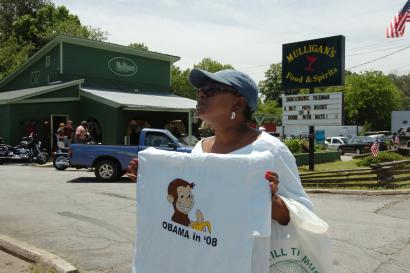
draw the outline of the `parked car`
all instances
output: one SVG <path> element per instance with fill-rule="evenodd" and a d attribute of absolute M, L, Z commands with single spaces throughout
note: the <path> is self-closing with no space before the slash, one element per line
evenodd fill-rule
<path fill-rule="evenodd" d="M 348 140 L 346 144 L 341 144 L 338 149 L 339 153 L 342 155 L 346 153 L 353 153 L 357 155 L 360 154 L 367 153 L 371 153 L 370 149 L 374 142 L 375 142 L 376 138 L 379 144 L 379 150 L 387 150 L 387 146 L 384 141 L 384 138 L 383 140 L 378 138 L 374 136 L 356 136 L 349 140 Z"/>
<path fill-rule="evenodd" d="M 327 137 L 325 140 L 325 144 L 328 150 L 338 150 L 339 146 L 347 143 L 348 139 L 347 137 L 342 137 L 338 136 L 340 137 Z"/>
<path fill-rule="evenodd" d="M 406 126 L 408 127 L 401 127 L 398 131 L 397 133 L 399 136 L 400 137 L 410 138 L 410 126 Z"/>
<path fill-rule="evenodd" d="M 105 181 L 111 181 L 125 174 L 128 165 L 131 159 L 137 157 L 139 151 L 141 151 L 149 147 L 153 147 L 164 150 L 190 153 L 192 149 L 192 146 L 187 146 L 181 142 L 167 130 L 161 129 L 152 129 L 145 128 L 141 132 L 139 141 L 140 145 L 136 146 L 109 145 L 93 144 L 71 144 L 70 149 L 70 166 L 78 168 L 94 168 L 95 176 L 99 179 Z"/>

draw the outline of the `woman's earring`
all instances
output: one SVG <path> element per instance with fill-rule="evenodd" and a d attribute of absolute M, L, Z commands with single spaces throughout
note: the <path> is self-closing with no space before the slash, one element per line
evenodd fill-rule
<path fill-rule="evenodd" d="M 236 114 L 237 113 L 233 112 L 231 114 L 231 120 L 234 120 L 236 116 Z"/>

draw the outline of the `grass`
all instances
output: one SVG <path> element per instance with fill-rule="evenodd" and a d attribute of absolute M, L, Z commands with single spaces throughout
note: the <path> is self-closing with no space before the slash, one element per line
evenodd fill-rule
<path fill-rule="evenodd" d="M 325 178 L 321 178 L 321 176 L 325 176 L 329 177 L 329 173 L 325 174 L 315 174 L 315 172 L 339 170 L 346 170 L 364 168 L 364 167 L 356 165 L 361 159 L 354 159 L 349 161 L 341 161 L 331 162 L 327 163 L 315 164 L 315 171 L 309 171 L 309 166 L 305 165 L 298 168 L 301 174 L 314 174 L 314 175 L 318 181 L 317 182 L 311 182 L 305 181 L 303 184 L 305 188 L 326 188 L 349 189 L 362 189 L 382 190 L 391 189 L 394 185 L 396 189 L 410 189 L 410 179 L 406 179 L 405 181 L 392 181 L 393 185 L 391 184 L 388 183 L 384 184 L 378 183 L 375 174 L 359 174 L 347 172 L 343 172 L 345 175 L 354 181 L 339 182 L 335 183 L 329 183 L 330 181 L 324 183 L 319 180 L 326 180 L 331 179 L 336 177 Z M 395 174 L 394 177 L 396 179 L 407 177 L 410 175 L 406 173 L 407 174 Z M 356 178 L 366 179 L 366 181 L 355 181 L 355 177 Z M 307 177 L 301 180 L 303 181 L 305 179 L 312 180 L 312 178 Z"/>
<path fill-rule="evenodd" d="M 327 163 L 315 164 L 315 171 L 339 170 L 348 169 L 354 169 L 359 168 L 356 163 L 360 161 L 359 159 L 352 159 L 354 160 L 346 161 L 339 161 L 331 162 Z M 298 168 L 300 173 L 302 173 L 311 172 L 308 165 L 303 165 Z"/>

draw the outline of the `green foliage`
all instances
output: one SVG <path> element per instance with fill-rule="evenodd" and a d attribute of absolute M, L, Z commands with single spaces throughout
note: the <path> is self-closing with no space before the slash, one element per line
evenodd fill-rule
<path fill-rule="evenodd" d="M 375 157 L 374 157 L 371 155 L 363 158 L 359 161 L 357 163 L 358 166 L 370 166 L 371 164 L 375 164 L 384 162 L 388 162 L 402 160 L 408 159 L 407 158 L 394 152 L 382 151 Z"/>
<path fill-rule="evenodd" d="M 19 44 L 14 36 L 10 36 L 4 43 L 1 43 L 0 52 L 0 80 L 12 72 L 22 63 L 29 57 L 30 53 L 35 47 L 30 43 L 23 44 Z"/>
<path fill-rule="evenodd" d="M 211 72 L 215 72 L 226 69 L 234 69 L 232 65 L 228 64 L 223 64 L 215 60 L 213 60 L 210 58 L 203 58 L 199 63 L 194 65 L 194 68 L 198 68 L 203 70 Z"/>
<path fill-rule="evenodd" d="M 135 43 L 131 43 L 127 46 L 132 47 L 138 49 L 147 51 L 149 50 L 148 47 L 149 46 L 147 46 L 143 43 L 133 42 Z"/>
<path fill-rule="evenodd" d="M 273 115 L 273 120 L 277 121 L 275 122 L 281 121 L 282 117 L 282 107 L 280 107 L 276 101 L 271 101 L 265 100 L 264 102 L 260 101 L 258 102 L 258 106 L 256 112 L 256 114 L 264 114 Z"/>
<path fill-rule="evenodd" d="M 62 6 L 57 7 L 52 3 L 46 0 L 30 0 L 20 1 L 0 0 L 0 80 L 12 72 L 29 57 L 36 51 L 42 47 L 56 35 L 63 33 L 66 34 L 101 41 L 106 39 L 106 33 L 99 29 L 88 26 L 83 26 L 77 16 L 70 13 L 66 7 Z"/>
<path fill-rule="evenodd" d="M 326 151 L 326 147 L 327 148 L 325 144 L 315 144 L 315 146 L 314 150 L 317 151 Z"/>
<path fill-rule="evenodd" d="M 404 75 L 400 75 L 390 74 L 388 75 L 392 80 L 393 82 L 399 90 L 403 92 L 404 95 L 404 99 L 403 106 L 402 110 L 410 110 L 410 74 Z"/>
<path fill-rule="evenodd" d="M 304 152 L 304 151 L 303 147 L 302 149 L 303 143 L 300 139 L 286 139 L 288 140 L 284 140 L 284 144 L 288 147 L 292 154 L 300 153 Z"/>
<path fill-rule="evenodd" d="M 344 103 L 346 115 L 346 120 L 348 124 L 363 124 L 366 129 L 378 130 L 389 129 L 385 127 L 391 122 L 391 111 L 400 109 L 402 101 L 402 95 L 393 83 L 390 78 L 377 71 L 367 71 L 361 74 L 352 74 L 346 78 L 346 85 L 344 89 Z"/>
<path fill-rule="evenodd" d="M 192 99 L 196 99 L 197 95 L 196 89 L 190 84 L 188 79 L 190 71 L 190 69 L 181 70 L 180 68 L 172 64 L 171 69 L 171 91 L 176 95 Z"/>
<path fill-rule="evenodd" d="M 5 40 L 13 33 L 12 28 L 13 22 L 23 15 L 34 15 L 38 10 L 46 5 L 50 4 L 50 0 L 29 0 L 25 1 L 17 0 L 19 1 L 13 0 L 0 0 L 0 37 L 1 41 Z"/>
<path fill-rule="evenodd" d="M 282 85 L 282 68 L 281 63 L 276 63 L 278 64 L 271 64 L 269 68 L 265 73 L 265 80 L 260 81 L 258 85 L 260 92 L 264 97 L 265 101 L 276 101 L 281 107 L 281 96 L 283 92 Z"/>
<path fill-rule="evenodd" d="M 197 95 L 196 89 L 190 83 L 188 79 L 191 69 L 187 69 L 183 70 L 175 65 L 171 65 L 171 92 L 177 95 L 193 99 L 196 99 Z M 216 72 L 225 69 L 234 69 L 232 65 L 228 64 L 223 64 L 217 61 L 213 60 L 209 58 L 204 58 L 199 63 L 194 65 L 194 68 L 197 68 L 212 72 Z"/>

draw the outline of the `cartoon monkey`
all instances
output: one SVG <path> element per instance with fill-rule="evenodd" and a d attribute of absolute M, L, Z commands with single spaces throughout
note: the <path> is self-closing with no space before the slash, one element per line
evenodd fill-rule
<path fill-rule="evenodd" d="M 170 183 L 168 187 L 168 194 L 167 198 L 169 202 L 173 205 L 174 209 L 174 213 L 171 219 L 177 223 L 185 226 L 189 226 L 190 220 L 188 214 L 192 209 L 194 205 L 194 201 L 193 196 L 191 192 L 195 185 L 194 183 L 190 183 L 182 179 L 177 178 Z"/>
<path fill-rule="evenodd" d="M 167 200 L 172 204 L 174 209 L 174 213 L 171 219 L 175 222 L 182 225 L 190 227 L 197 230 L 205 231 L 207 227 L 210 234 L 211 227 L 209 222 L 204 220 L 203 215 L 199 209 L 196 212 L 197 221 L 191 221 L 188 216 L 194 205 L 194 199 L 192 191 L 195 185 L 194 183 L 190 183 L 182 179 L 177 178 L 170 183 L 168 187 L 168 193 Z"/>

